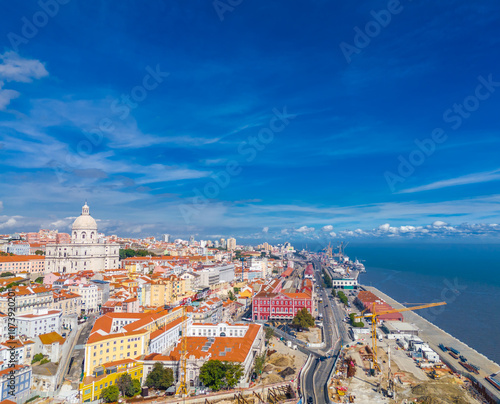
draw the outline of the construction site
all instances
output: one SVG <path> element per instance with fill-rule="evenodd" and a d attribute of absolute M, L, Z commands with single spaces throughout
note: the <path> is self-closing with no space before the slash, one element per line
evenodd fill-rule
<path fill-rule="evenodd" d="M 422 367 L 404 351 L 395 344 L 390 343 L 378 349 L 378 367 L 374 365 L 373 356 L 373 351 L 369 344 L 354 344 L 344 349 L 338 359 L 334 373 L 329 385 L 330 401 L 337 403 L 427 403 L 431 404 L 452 403 L 484 403 L 475 392 L 468 380 L 455 374 L 444 363 L 437 363 L 430 366 L 426 365 Z"/>
<path fill-rule="evenodd" d="M 411 324 L 404 323 L 402 314 L 435 306 L 447 304 L 443 302 L 395 309 L 370 292 L 359 292 L 355 305 L 363 309 L 360 314 L 353 317 L 357 320 L 363 320 L 369 324 L 369 328 L 364 328 L 362 333 L 356 331 L 354 340 L 343 348 L 338 357 L 328 385 L 330 401 L 337 403 L 428 403 L 433 404 L 456 403 L 460 404 L 473 403 L 492 403 L 488 396 L 480 394 L 481 388 L 472 381 L 449 367 L 442 359 L 443 353 L 438 353 L 417 335 L 419 330 Z"/>

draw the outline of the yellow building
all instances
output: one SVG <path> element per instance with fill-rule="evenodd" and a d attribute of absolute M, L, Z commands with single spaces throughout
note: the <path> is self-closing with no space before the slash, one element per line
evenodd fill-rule
<path fill-rule="evenodd" d="M 82 402 L 90 402 L 100 398 L 102 390 L 108 387 L 116 384 L 116 380 L 125 373 L 127 373 L 134 379 L 138 379 L 142 385 L 143 371 L 143 366 L 142 362 L 131 359 L 124 359 L 113 362 L 109 362 L 102 366 L 96 367 L 92 375 L 85 377 L 80 384 L 80 393 Z"/>
<path fill-rule="evenodd" d="M 174 275 L 171 275 L 165 278 L 157 280 L 152 282 L 151 286 L 150 303 L 151 306 L 162 306 L 166 304 L 173 304 L 175 303 L 184 297 L 186 293 L 185 288 L 185 280 L 181 278 Z"/>
<path fill-rule="evenodd" d="M 134 359 L 148 352 L 149 337 L 150 333 L 147 329 L 140 329 L 140 330 L 129 332 L 123 332 L 107 335 L 101 335 L 98 333 L 94 333 L 89 336 L 85 349 L 85 375 L 89 375 L 93 374 L 95 368 L 101 365 L 123 359 Z"/>
<path fill-rule="evenodd" d="M 97 319 L 85 346 L 84 374 L 88 376 L 92 375 L 97 367 L 106 365 L 110 362 L 114 362 L 125 359 L 136 359 L 143 355 L 149 354 L 150 337 L 153 332 L 167 325 L 171 322 L 183 316 L 182 307 L 171 310 L 160 310 L 150 313 L 109 313 Z"/>

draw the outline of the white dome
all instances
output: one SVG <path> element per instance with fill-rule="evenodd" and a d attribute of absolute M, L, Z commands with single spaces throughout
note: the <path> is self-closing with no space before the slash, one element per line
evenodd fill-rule
<path fill-rule="evenodd" d="M 92 230 L 97 231 L 97 224 L 96 222 L 89 213 L 89 208 L 86 203 L 82 209 L 82 213 L 74 222 L 72 228 L 73 231 L 78 230 Z"/>

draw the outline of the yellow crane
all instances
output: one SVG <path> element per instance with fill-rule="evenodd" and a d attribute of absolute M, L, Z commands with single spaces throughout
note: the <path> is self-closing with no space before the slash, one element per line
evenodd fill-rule
<path fill-rule="evenodd" d="M 366 314 L 362 314 L 366 309 L 359 315 L 353 318 L 371 318 L 371 328 L 373 359 L 373 365 L 375 369 L 381 370 L 379 365 L 377 361 L 377 328 L 378 316 L 386 314 L 398 313 L 408 311 L 412 311 L 432 307 L 446 305 L 446 302 L 431 303 L 413 307 L 409 307 L 400 309 L 395 309 L 378 312 L 376 310 L 376 303 L 374 302 L 370 313 Z"/>
<path fill-rule="evenodd" d="M 333 246 L 332 248 L 330 241 L 327 247 L 323 249 L 327 254 L 328 259 L 330 259 L 330 261 L 333 257 Z"/>
<path fill-rule="evenodd" d="M 188 391 L 187 386 L 187 321 L 186 308 L 185 304 L 182 308 L 182 316 L 183 320 L 182 324 L 181 347 L 180 351 L 179 376 L 180 383 L 176 393 L 176 395 L 187 395 Z"/>

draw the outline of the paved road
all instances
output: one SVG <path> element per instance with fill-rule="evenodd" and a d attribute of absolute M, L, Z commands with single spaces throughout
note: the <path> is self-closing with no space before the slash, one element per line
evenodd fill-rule
<path fill-rule="evenodd" d="M 66 379 L 71 381 L 73 386 L 78 386 L 80 381 L 82 370 L 83 372 L 83 364 L 85 356 L 85 344 L 95 321 L 95 315 L 90 315 L 88 319 L 84 324 L 79 326 L 81 329 L 80 333 L 78 336 L 75 346 L 73 350 L 69 355 L 68 365 L 71 358 L 74 358 L 72 363 L 69 372 L 65 369 L 65 373 Z"/>
<path fill-rule="evenodd" d="M 348 338 L 343 319 L 345 315 L 342 314 L 336 302 L 330 300 L 331 290 L 321 288 L 322 282 L 321 278 L 322 270 L 320 262 L 312 261 L 315 268 L 316 289 L 318 296 L 322 298 L 323 302 L 319 305 L 319 311 L 323 316 L 323 320 L 325 339 L 326 345 L 323 350 L 325 355 L 315 358 L 304 376 L 303 396 L 306 404 L 308 397 L 312 397 L 315 404 L 322 404 L 329 403 L 327 387 L 328 379 L 332 371 L 336 356 L 338 355 L 341 346 L 344 342 L 344 338 Z"/>

